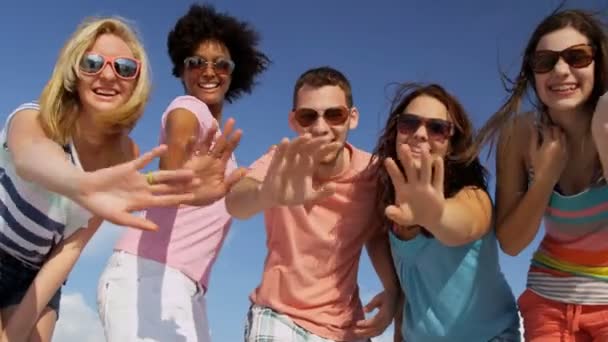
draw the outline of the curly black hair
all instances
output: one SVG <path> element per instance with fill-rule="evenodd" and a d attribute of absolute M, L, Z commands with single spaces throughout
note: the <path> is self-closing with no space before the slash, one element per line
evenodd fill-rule
<path fill-rule="evenodd" d="M 178 78 L 182 76 L 184 65 L 184 59 L 192 55 L 203 41 L 213 40 L 223 43 L 228 50 L 235 64 L 230 86 L 225 96 L 226 101 L 232 102 L 244 93 L 250 93 L 256 83 L 255 78 L 267 68 L 270 61 L 268 57 L 257 49 L 260 38 L 258 33 L 247 23 L 225 13 L 218 13 L 213 6 L 193 4 L 185 15 L 178 20 L 173 30 L 169 33 L 167 42 L 168 52 L 173 64 L 172 74 Z"/>

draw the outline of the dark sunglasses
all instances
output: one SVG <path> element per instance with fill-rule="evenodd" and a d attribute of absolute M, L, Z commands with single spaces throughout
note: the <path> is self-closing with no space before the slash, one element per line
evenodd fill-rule
<path fill-rule="evenodd" d="M 313 109 L 309 108 L 299 108 L 294 111 L 294 117 L 298 124 L 303 127 L 308 127 L 312 125 L 317 121 L 321 115 L 329 125 L 340 125 L 344 124 L 347 120 L 350 114 L 350 109 L 344 106 L 339 106 L 337 107 L 332 107 L 325 109 L 322 114 Z"/>
<path fill-rule="evenodd" d="M 184 63 L 185 67 L 189 69 L 205 69 L 210 65 L 217 74 L 229 75 L 234 71 L 235 65 L 233 61 L 229 59 L 219 58 L 214 61 L 208 61 L 202 57 L 198 56 L 192 56 L 185 58 Z"/>
<path fill-rule="evenodd" d="M 87 53 L 82 58 L 79 65 L 79 68 L 82 73 L 88 75 L 97 75 L 104 69 L 107 64 L 110 64 L 116 76 L 123 79 L 133 79 L 138 76 L 140 69 L 140 61 L 130 57 L 110 57 L 95 53 Z"/>
<path fill-rule="evenodd" d="M 398 116 L 397 126 L 399 133 L 409 135 L 413 134 L 418 130 L 420 126 L 424 125 L 430 138 L 436 140 L 444 140 L 450 138 L 454 133 L 454 127 L 452 122 L 445 120 L 424 118 L 417 115 L 407 113 L 403 113 Z"/>
<path fill-rule="evenodd" d="M 588 66 L 593 62 L 594 58 L 595 50 L 593 46 L 589 44 L 579 44 L 567 48 L 561 51 L 543 50 L 536 51 L 532 56 L 529 64 L 534 73 L 548 73 L 554 68 L 561 56 L 561 58 L 570 66 L 576 68 L 583 68 Z"/>

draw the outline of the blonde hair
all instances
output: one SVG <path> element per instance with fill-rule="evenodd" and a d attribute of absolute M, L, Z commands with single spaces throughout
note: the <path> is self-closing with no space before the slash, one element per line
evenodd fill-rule
<path fill-rule="evenodd" d="M 61 51 L 50 78 L 42 91 L 39 102 L 41 109 L 40 118 L 41 126 L 51 139 L 61 144 L 66 144 L 75 133 L 77 120 L 81 109 L 79 97 L 77 91 L 77 84 L 80 74 L 79 65 L 83 56 L 91 47 L 99 36 L 106 34 L 112 34 L 124 40 L 131 50 L 133 54 L 141 63 L 140 72 L 132 95 L 126 103 L 119 108 L 110 112 L 96 115 L 95 119 L 106 129 L 110 132 L 120 132 L 126 130 L 131 130 L 142 115 L 150 93 L 150 75 L 148 59 L 141 42 L 135 32 L 124 19 L 117 17 L 107 17 L 105 18 L 89 18 L 83 21 L 64 46 Z"/>

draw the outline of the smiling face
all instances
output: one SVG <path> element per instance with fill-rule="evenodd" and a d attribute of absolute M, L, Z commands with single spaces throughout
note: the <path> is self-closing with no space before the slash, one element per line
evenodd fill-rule
<path fill-rule="evenodd" d="M 227 63 L 232 63 L 230 54 L 227 48 L 223 43 L 215 41 L 203 41 L 198 47 L 194 53 L 185 65 L 182 78 L 187 93 L 201 100 L 211 108 L 217 107 L 221 107 L 224 101 L 225 95 L 230 86 L 231 80 L 231 69 L 229 72 L 223 66 Z"/>
<path fill-rule="evenodd" d="M 593 61 L 588 65 L 581 67 L 576 67 L 568 64 L 562 55 L 550 71 L 542 73 L 534 72 L 534 79 L 536 91 L 541 102 L 548 107 L 550 114 L 554 117 L 562 115 L 567 115 L 581 108 L 586 102 L 592 93 L 594 82 L 594 72 L 595 62 Z M 590 43 L 588 38 L 580 32 L 569 26 L 564 28 L 554 31 L 543 36 L 537 45 L 536 50 L 537 55 L 541 54 L 545 51 L 561 51 L 578 46 L 583 46 Z M 579 54 L 586 53 L 581 50 Z"/>
<path fill-rule="evenodd" d="M 298 134 L 302 135 L 308 132 L 313 137 L 322 137 L 326 138 L 328 143 L 332 143 L 337 142 L 339 146 L 334 153 L 329 154 L 322 162 L 324 164 L 331 164 L 335 162 L 341 154 L 347 141 L 348 131 L 355 128 L 358 122 L 358 113 L 356 108 L 349 108 L 344 90 L 339 86 L 335 86 L 331 85 L 319 87 L 314 87 L 307 85 L 303 85 L 297 92 L 294 111 L 290 112 L 290 124 Z M 314 118 L 302 118 L 298 119 L 299 114 L 304 110 L 316 115 Z M 305 119 L 311 123 L 302 124 Z"/>
<path fill-rule="evenodd" d="M 404 157 L 399 146 L 404 144 L 409 146 L 413 158 L 416 166 L 420 168 L 420 164 L 422 151 L 428 151 L 433 156 L 445 157 L 449 150 L 449 138 L 443 137 L 439 133 L 441 127 L 435 125 L 452 122 L 447 108 L 442 102 L 431 96 L 425 95 L 420 95 L 411 100 L 402 113 L 410 116 L 409 120 L 418 120 L 419 124 L 415 125 L 403 122 L 398 125 L 396 144 L 397 157 L 402 161 Z M 426 120 L 426 124 L 422 123 Z"/>
<path fill-rule="evenodd" d="M 90 74 L 80 73 L 77 86 L 78 95 L 83 112 L 89 115 L 94 115 L 97 113 L 106 113 L 116 109 L 127 102 L 131 96 L 137 82 L 137 78 L 126 79 L 118 76 L 111 63 L 106 63 L 100 71 L 94 75 Z M 87 53 L 99 55 L 109 59 L 117 57 L 126 57 L 134 60 L 134 54 L 124 40 L 113 34 L 102 34 L 95 41 Z"/>

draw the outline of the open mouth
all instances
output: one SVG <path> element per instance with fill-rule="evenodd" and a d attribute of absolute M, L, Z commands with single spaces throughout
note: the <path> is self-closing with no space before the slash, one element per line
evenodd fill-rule
<path fill-rule="evenodd" d="M 93 91 L 96 95 L 101 97 L 109 99 L 113 97 L 118 95 L 119 93 L 118 91 L 114 89 L 104 88 L 94 88 Z"/>
<path fill-rule="evenodd" d="M 580 86 L 576 83 L 563 83 L 565 84 L 552 85 L 548 87 L 550 92 L 560 95 L 568 95 L 574 93 L 579 87 Z"/>
<path fill-rule="evenodd" d="M 196 84 L 199 86 L 197 87 L 199 87 L 206 90 L 212 90 L 216 89 L 220 87 L 220 82 L 200 82 Z"/>

